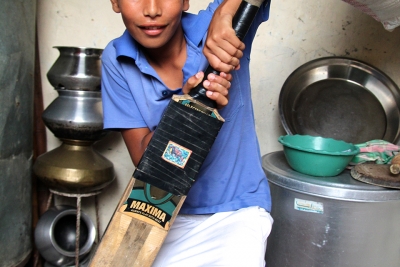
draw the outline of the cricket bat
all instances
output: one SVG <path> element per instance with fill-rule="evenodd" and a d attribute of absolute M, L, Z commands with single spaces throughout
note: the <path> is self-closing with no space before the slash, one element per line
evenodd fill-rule
<path fill-rule="evenodd" d="M 187 95 L 174 95 L 163 114 L 162 118 L 149 143 L 131 179 L 91 260 L 89 267 L 118 267 L 135 266 L 142 267 L 151 266 L 169 231 L 191 187 L 195 181 L 199 170 L 213 144 L 224 121 L 217 111 L 215 102 L 206 97 L 206 90 L 201 83 Z M 233 27 L 238 37 L 242 40 L 246 34 L 259 8 L 264 0 L 243 0 L 236 13 L 233 20 Z M 220 74 L 209 66 L 205 71 L 205 80 L 209 73 Z"/>

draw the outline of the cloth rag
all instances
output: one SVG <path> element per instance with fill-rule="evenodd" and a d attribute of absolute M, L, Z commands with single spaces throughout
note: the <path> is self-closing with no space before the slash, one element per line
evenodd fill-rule
<path fill-rule="evenodd" d="M 373 162 L 377 164 L 389 164 L 394 156 L 400 151 L 400 146 L 391 143 L 383 140 L 372 140 L 367 142 L 359 144 L 354 144 L 360 149 L 360 153 L 354 156 L 354 157 L 350 163 L 350 165 L 356 165 L 362 163 L 369 162 Z"/>

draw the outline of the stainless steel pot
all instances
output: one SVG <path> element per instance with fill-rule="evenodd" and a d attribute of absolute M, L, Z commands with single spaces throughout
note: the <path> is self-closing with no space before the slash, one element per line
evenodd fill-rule
<path fill-rule="evenodd" d="M 47 77 L 52 86 L 57 89 L 84 90 L 91 90 L 99 91 L 101 82 L 101 56 L 103 49 L 80 47 L 71 47 L 57 46 L 53 48 L 59 49 L 60 55 L 52 66 L 47 74 Z"/>
<path fill-rule="evenodd" d="M 58 90 L 59 96 L 43 111 L 42 118 L 45 124 L 49 129 L 57 138 L 66 139 L 80 140 L 95 141 L 100 139 L 105 136 L 107 132 L 103 130 L 103 116 L 102 107 L 101 92 L 99 91 L 62 90 Z"/>
<path fill-rule="evenodd" d="M 73 207 L 67 206 L 57 206 L 52 207 L 41 216 L 35 229 L 35 243 L 39 252 L 46 261 L 53 265 L 60 266 L 64 266 L 73 265 L 75 261 L 76 235 L 76 214 L 77 210 Z M 79 255 L 80 260 L 84 259 L 90 252 L 95 240 L 96 234 L 95 226 L 89 217 L 85 213 L 81 212 L 80 230 Z"/>

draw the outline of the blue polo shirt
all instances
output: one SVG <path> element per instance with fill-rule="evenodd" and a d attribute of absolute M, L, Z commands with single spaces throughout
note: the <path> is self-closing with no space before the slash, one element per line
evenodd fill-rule
<path fill-rule="evenodd" d="M 233 78 L 231 87 L 229 91 L 229 104 L 219 111 L 225 122 L 216 140 L 199 173 L 197 180 L 191 188 L 180 213 L 189 214 L 207 214 L 234 210 L 251 206 L 260 206 L 270 212 L 271 206 L 270 190 L 267 179 L 261 165 L 261 157 L 255 127 L 253 109 L 251 98 L 249 65 L 252 42 L 259 24 L 268 19 L 269 13 L 269 4 L 263 4 L 258 13 L 244 41 L 246 47 L 241 63 L 240 70 L 232 72 Z M 153 131 L 158 124 L 165 108 L 169 102 L 173 94 L 182 94 L 182 88 L 168 88 L 147 61 L 139 46 L 126 30 L 122 36 L 110 42 L 104 50 L 102 56 L 102 98 L 104 118 L 104 129 L 122 129 L 147 127 Z M 192 76 L 200 70 L 204 70 L 208 63 L 202 52 L 208 26 L 215 10 L 222 0 L 216 0 L 205 10 L 201 11 L 196 15 L 184 12 L 182 19 L 183 30 L 187 41 L 187 60 L 182 70 L 184 78 L 182 85 Z"/>

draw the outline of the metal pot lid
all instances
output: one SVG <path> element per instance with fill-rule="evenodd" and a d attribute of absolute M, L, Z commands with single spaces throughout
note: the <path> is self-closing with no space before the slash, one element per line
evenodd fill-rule
<path fill-rule="evenodd" d="M 299 173 L 290 168 L 287 162 L 283 151 L 278 151 L 267 154 L 262 157 L 262 167 L 268 178 L 269 182 L 278 186 L 294 191 L 310 195 L 319 196 L 323 197 L 348 201 L 374 202 L 395 201 L 400 200 L 400 190 L 393 189 L 389 189 L 360 182 L 352 178 L 350 174 L 350 171 L 346 170 L 337 176 L 331 177 L 315 177 Z"/>
<path fill-rule="evenodd" d="M 306 134 L 333 138 L 356 144 L 376 139 L 384 140 L 394 143 L 398 141 L 400 129 L 400 95 L 398 86 L 384 73 L 372 66 L 360 61 L 348 58 L 336 57 L 327 57 L 311 61 L 297 68 L 286 80 L 281 90 L 279 98 L 279 112 L 284 129 L 289 134 Z"/>

